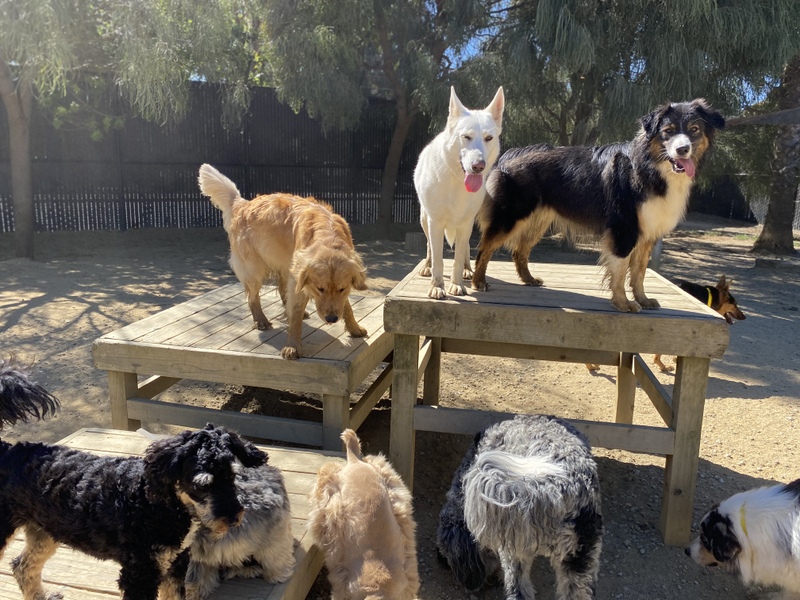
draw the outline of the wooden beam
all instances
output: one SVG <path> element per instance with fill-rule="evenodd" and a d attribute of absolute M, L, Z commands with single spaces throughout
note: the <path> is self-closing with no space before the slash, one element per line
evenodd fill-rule
<path fill-rule="evenodd" d="M 655 408 L 667 426 L 671 425 L 673 418 L 672 404 L 671 397 L 666 389 L 657 379 L 652 371 L 640 355 L 636 355 L 634 361 L 634 373 L 643 391 L 647 394 Z"/>
<path fill-rule="evenodd" d="M 592 446 L 625 450 L 635 452 L 659 455 L 670 455 L 674 450 L 675 432 L 667 428 L 569 419 L 564 419 L 586 435 Z M 423 406 L 415 406 L 414 411 L 414 430 L 472 435 L 491 424 L 515 417 L 513 413 Z"/>
<path fill-rule="evenodd" d="M 611 351 L 601 351 L 556 347 L 481 341 L 444 338 L 442 342 L 442 352 L 489 356 L 500 356 L 509 358 L 528 359 L 576 363 L 588 363 L 617 366 L 619 359 L 619 353 Z"/>
<path fill-rule="evenodd" d="M 350 428 L 357 430 L 380 399 L 386 390 L 391 386 L 394 375 L 393 366 L 390 362 L 371 385 L 368 389 L 350 410 Z"/>
<path fill-rule="evenodd" d="M 256 438 L 290 442 L 312 446 L 322 447 L 322 425 L 317 423 L 284 418 L 221 410 L 164 402 L 143 398 L 129 398 L 127 404 L 129 417 L 142 421 L 178 425 L 195 428 L 203 428 L 208 422 L 232 428 L 242 435 Z"/>
<path fill-rule="evenodd" d="M 156 375 L 149 378 L 142 382 L 138 388 L 137 397 L 146 398 L 153 398 L 173 385 L 181 381 L 181 379 L 177 378 L 161 376 Z"/>

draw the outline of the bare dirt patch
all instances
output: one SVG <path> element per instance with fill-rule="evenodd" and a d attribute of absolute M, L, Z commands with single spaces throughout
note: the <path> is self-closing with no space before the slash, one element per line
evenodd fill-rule
<path fill-rule="evenodd" d="M 105 374 L 91 364 L 91 343 L 99 336 L 235 279 L 227 264 L 227 241 L 221 229 L 38 234 L 36 261 L 0 259 L 0 353 L 35 362 L 35 377 L 63 400 L 64 409 L 56 419 L 3 430 L 3 439 L 55 441 L 83 426 L 110 427 Z M 730 346 L 722 359 L 711 362 L 694 517 L 695 524 L 712 503 L 746 488 L 800 478 L 800 366 L 799 333 L 800 286 L 798 261 L 758 260 L 748 252 L 758 231 L 752 225 L 694 216 L 665 241 L 661 273 L 712 285 L 722 273 L 734 279 L 732 290 L 748 319 L 732 326 Z M 732 577 L 693 565 L 680 548 L 664 547 L 656 527 L 660 506 L 663 458 L 597 448 L 595 452 L 599 463 L 606 527 L 598 599 L 686 599 L 734 600 L 762 598 L 763 589 L 746 589 Z M 493 358 L 444 355 L 440 404 L 519 412 L 540 412 L 575 418 L 612 420 L 616 373 L 608 367 L 592 374 L 582 365 Z M 436 519 L 453 473 L 471 440 L 466 436 L 420 433 L 417 438 L 415 503 L 423 600 L 465 597 L 435 556 Z M 225 409 L 321 420 L 320 399 L 286 392 L 188 382 L 168 391 L 174 400 Z M 373 294 L 385 294 L 416 265 L 422 255 L 408 255 L 400 242 L 360 242 Z M 367 452 L 388 452 L 389 401 L 383 401 L 365 422 L 360 433 Z M 537 262 L 594 263 L 594 251 L 562 252 L 558 239 L 548 239 L 531 253 L 534 274 Z M 539 561 L 534 571 L 540 599 L 552 599 L 552 576 L 546 562 Z M 642 393 L 637 393 L 636 423 L 657 424 L 659 417 Z M 328 586 L 321 577 L 308 597 L 326 598 Z M 503 598 L 500 588 L 481 593 L 487 599 Z M 659 373 L 660 381 L 670 389 L 674 377 Z M 9 240 L 0 239 L 1 256 L 8 256 Z M 166 428 L 144 424 L 155 432 Z"/>

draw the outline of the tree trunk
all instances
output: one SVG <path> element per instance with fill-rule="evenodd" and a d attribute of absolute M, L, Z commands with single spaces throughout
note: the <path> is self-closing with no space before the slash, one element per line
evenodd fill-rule
<path fill-rule="evenodd" d="M 404 146 L 415 117 L 415 113 L 410 114 L 406 111 L 398 108 L 397 119 L 388 151 L 382 176 L 381 193 L 378 208 L 377 231 L 379 235 L 388 238 L 393 220 L 393 209 L 396 185 Z"/>
<path fill-rule="evenodd" d="M 798 173 L 800 173 L 800 125 L 779 126 L 774 145 L 774 160 L 772 164 L 772 178 L 768 208 L 763 228 L 752 249 L 753 252 L 763 252 L 775 254 L 795 254 L 793 243 L 793 224 L 798 187 Z M 790 60 L 785 68 L 778 94 L 778 108 L 782 110 L 800 107 L 800 53 Z"/>
<path fill-rule="evenodd" d="M 22 81 L 15 82 L 7 65 L 4 61 L 0 66 L 0 96 L 6 108 L 9 132 L 10 154 L 11 186 L 15 234 L 15 256 L 33 259 L 34 255 L 34 214 L 32 184 L 32 166 L 30 148 L 30 125 L 32 102 L 32 87 Z"/>

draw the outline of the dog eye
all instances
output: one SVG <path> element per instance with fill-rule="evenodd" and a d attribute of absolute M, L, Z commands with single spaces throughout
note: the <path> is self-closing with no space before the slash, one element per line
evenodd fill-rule
<path fill-rule="evenodd" d="M 466 134 L 462 136 L 466 141 L 470 141 L 472 140 L 472 136 Z"/>
<path fill-rule="evenodd" d="M 344 288 L 340 288 L 339 290 L 339 293 L 344 293 L 346 288 L 342 287 Z"/>
<path fill-rule="evenodd" d="M 318 287 L 317 289 L 320 293 L 324 293 L 325 292 L 325 288 L 323 287 Z"/>
<path fill-rule="evenodd" d="M 690 133 L 695 134 L 697 134 L 700 130 L 699 126 L 695 125 L 694 125 L 689 128 Z"/>
<path fill-rule="evenodd" d="M 493 136 L 490 135 L 485 137 L 485 142 L 489 142 L 493 140 Z"/>

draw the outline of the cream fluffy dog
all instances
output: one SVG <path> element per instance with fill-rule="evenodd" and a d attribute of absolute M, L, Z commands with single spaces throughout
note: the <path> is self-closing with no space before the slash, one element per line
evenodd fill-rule
<path fill-rule="evenodd" d="M 347 463 L 327 463 L 320 468 L 317 480 L 309 495 L 311 509 L 308 521 L 308 529 L 312 540 L 324 551 L 333 600 L 362 600 L 379 598 L 387 600 L 410 600 L 416 597 L 419 586 L 415 536 L 416 525 L 412 513 L 412 497 L 401 479 L 384 456 L 362 456 L 358 438 L 354 430 L 346 429 L 341 436 L 347 448 Z"/>
<path fill-rule="evenodd" d="M 288 339 L 280 354 L 286 359 L 298 359 L 301 355 L 302 322 L 308 300 L 313 298 L 319 316 L 326 324 L 333 324 L 343 318 L 347 332 L 354 337 L 362 337 L 368 332 L 356 322 L 349 300 L 350 289 L 367 290 L 365 268 L 354 247 L 348 223 L 327 204 L 313 199 L 284 194 L 261 195 L 249 201 L 243 199 L 233 182 L 208 164 L 202 164 L 199 173 L 200 189 L 223 214 L 223 226 L 228 233 L 231 250 L 230 265 L 243 287 L 257 329 L 268 329 L 272 326 L 263 311 L 260 299 L 260 288 L 266 279 L 275 279 L 287 313 L 288 323 Z"/>

